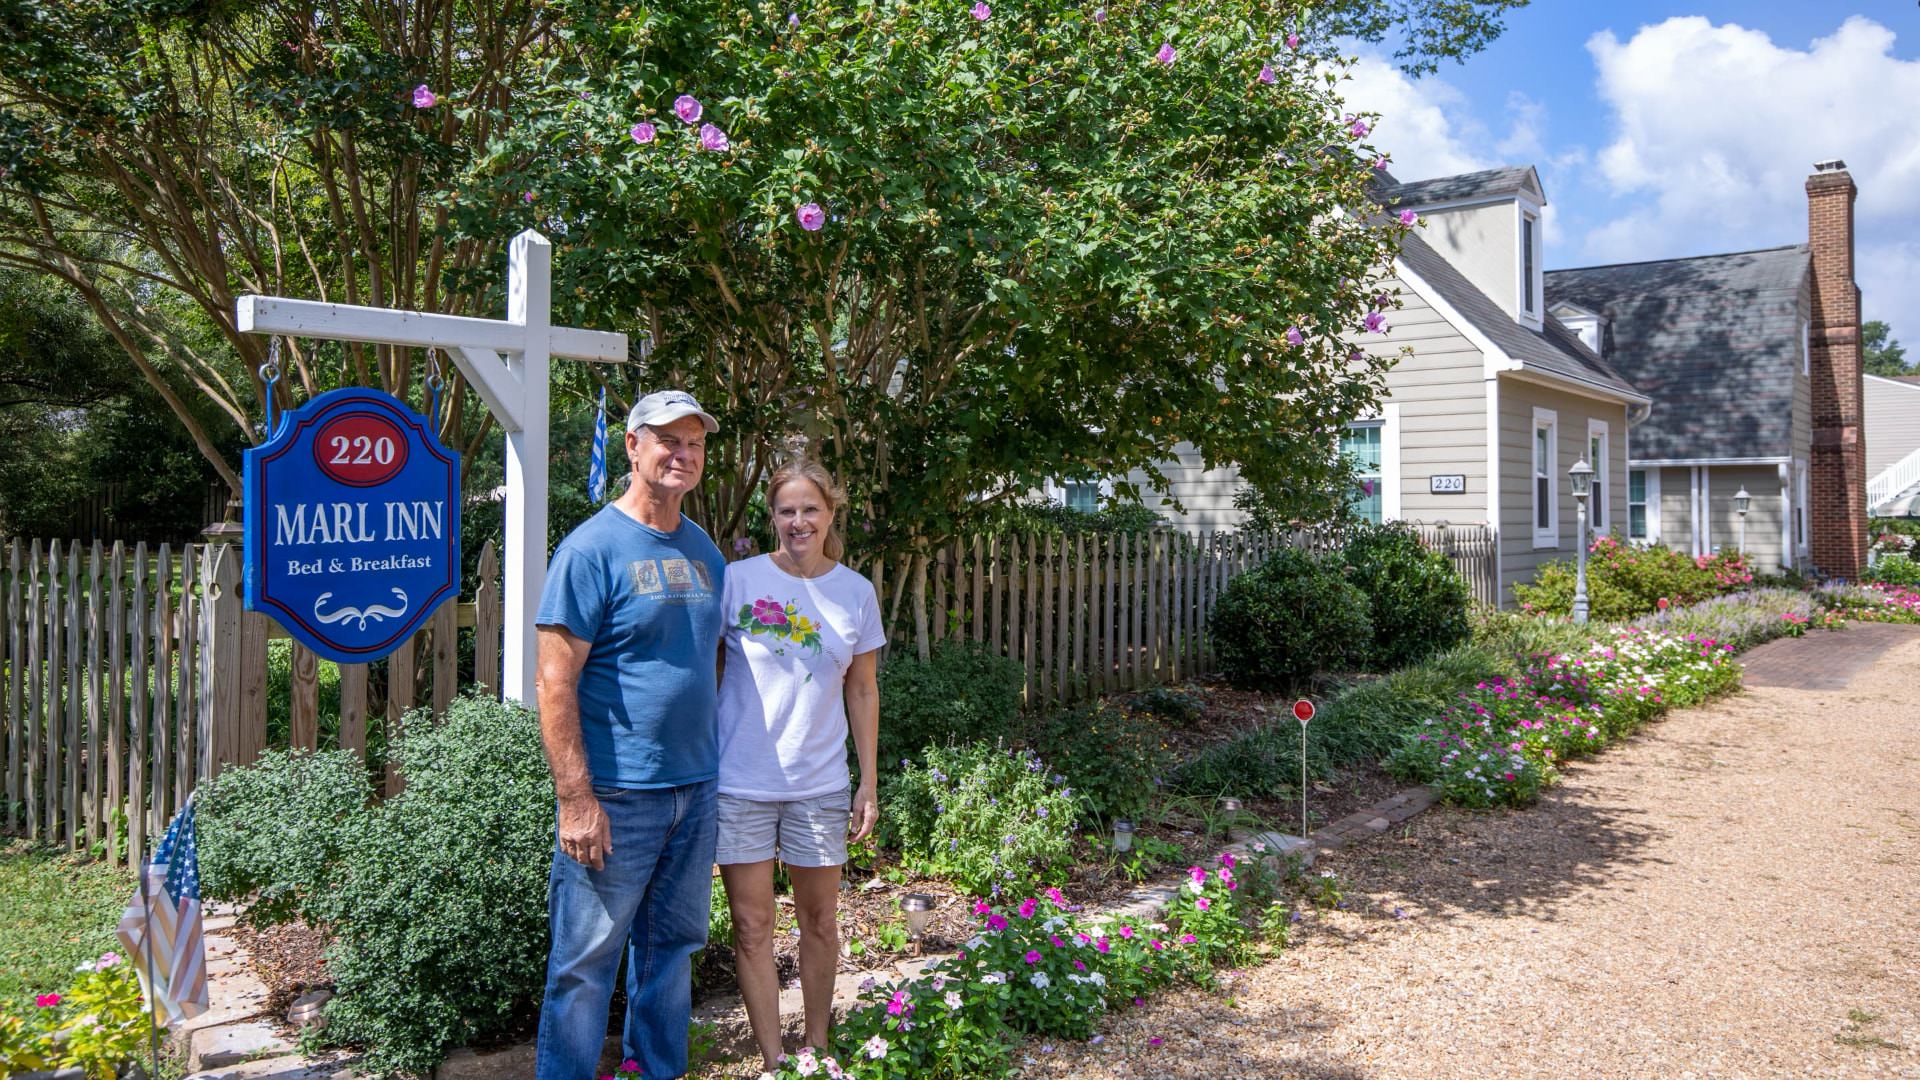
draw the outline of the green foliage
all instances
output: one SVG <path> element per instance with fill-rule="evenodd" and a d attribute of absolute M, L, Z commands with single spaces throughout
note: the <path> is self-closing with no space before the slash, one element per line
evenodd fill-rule
<path fill-rule="evenodd" d="M 114 947 L 116 921 L 133 889 L 132 875 L 113 866 L 17 841 L 0 848 L 0 911 L 7 913 L 0 921 L 0 1003 L 64 987 L 75 967 Z"/>
<path fill-rule="evenodd" d="M 1863 576 L 1862 581 L 1895 586 L 1920 587 L 1920 563 L 1909 557 L 1898 555 L 1881 556 Z"/>
<path fill-rule="evenodd" d="M 80 1069 L 88 1079 L 127 1076 L 127 1066 L 142 1059 L 148 1049 L 150 1021 L 132 959 L 109 953 L 90 963 L 81 965 L 79 973 L 65 972 L 48 994 L 36 994 L 34 1002 L 0 1000 L 0 1077 L 36 1070 Z"/>
<path fill-rule="evenodd" d="M 1349 528 L 1340 554 L 1347 567 L 1347 578 L 1367 596 L 1374 617 L 1369 662 L 1374 670 L 1392 670 L 1458 644 L 1470 636 L 1467 614 L 1472 602 L 1469 587 L 1445 555 L 1427 548 L 1412 527 L 1402 523 L 1377 524 L 1361 522 Z"/>
<path fill-rule="evenodd" d="M 1037 499 L 1010 503 L 990 510 L 982 523 L 987 530 L 1025 535 L 1138 534 L 1149 532 L 1163 520 L 1160 514 L 1139 504 L 1110 500 L 1098 510 L 1091 512 L 1075 509 L 1056 501 Z"/>
<path fill-rule="evenodd" d="M 943 878 L 978 895 L 998 895 L 1001 890 L 1022 890 L 1065 880 L 1073 846 L 1076 806 L 1063 785 L 1035 753 L 982 742 L 928 747 L 924 764 L 913 764 L 889 778 L 882 819 L 887 841 L 901 851 L 902 864 L 910 871 Z"/>
<path fill-rule="evenodd" d="M 1169 724 L 1179 727 L 1191 725 L 1200 719 L 1204 710 L 1204 700 L 1201 695 L 1190 690 L 1157 686 L 1134 694 L 1126 700 L 1129 707 L 1153 716 Z"/>
<path fill-rule="evenodd" d="M 1590 617 L 1603 620 L 1622 620 L 1657 610 L 1661 599 L 1674 606 L 1696 603 L 1723 591 L 1752 582 L 1744 567 L 1723 585 L 1720 579 L 1732 572 L 1725 556 L 1700 561 L 1659 545 L 1643 547 L 1625 544 L 1613 536 L 1595 539 L 1586 568 Z M 1522 610 L 1536 614 L 1563 615 L 1570 613 L 1576 584 L 1576 563 L 1558 560 L 1540 568 L 1531 584 L 1518 584 L 1513 588 Z"/>
<path fill-rule="evenodd" d="M 463 696 L 436 723 L 425 709 L 410 715 L 395 751 L 406 778 L 405 790 L 370 815 L 352 844 L 339 888 L 318 908 L 337 936 L 327 961 L 340 993 L 328 1009 L 328 1039 L 368 1046 L 368 1066 L 376 1072 L 426 1071 L 449 1049 L 509 1028 L 539 998 L 547 949 L 546 887 L 553 840 L 553 792 L 534 714 L 521 706 Z"/>
<path fill-rule="evenodd" d="M 1220 668 L 1230 683 L 1239 688 L 1284 691 L 1305 686 L 1317 673 L 1349 669 L 1364 661 L 1374 632 L 1366 594 L 1345 579 L 1334 564 L 1301 550 L 1284 548 L 1265 563 L 1230 580 L 1207 624 Z"/>
<path fill-rule="evenodd" d="M 1079 808 L 1080 820 L 1091 824 L 1139 817 L 1150 805 L 1164 761 L 1156 728 L 1121 707 L 1101 701 L 1087 706 L 1051 713 L 1032 724 L 1029 738 L 1041 758 L 1060 770 Z"/>
<path fill-rule="evenodd" d="M 204 897 L 211 900 L 240 902 L 257 893 L 248 916 L 266 925 L 298 917 L 318 920 L 327 909 L 348 868 L 348 854 L 367 830 L 372 792 L 365 766 L 353 754 L 343 751 L 268 750 L 252 767 L 226 769 L 198 789 L 196 821 Z"/>
<path fill-rule="evenodd" d="M 1056 476 L 1125 475 L 1190 440 L 1209 462 L 1237 461 L 1254 480 L 1329 470 L 1317 431 L 1372 407 L 1391 356 L 1349 356 L 1401 234 L 1397 220 L 1321 210 L 1364 205 L 1375 151 L 1355 134 L 1334 88 L 1343 66 L 1316 10 L 1265 0 L 1176 8 L 1109 8 L 1103 22 L 1084 9 L 1002 7 L 980 21 L 958 7 L 893 4 L 787 12 L 729 0 L 674 0 L 640 9 L 613 3 L 572 5 L 558 35 L 569 47 L 534 78 L 526 110 L 486 113 L 502 131 L 452 204 L 458 236 L 489 240 L 542 220 L 563 220 L 554 318 L 580 325 L 725 326 L 721 334 L 667 333 L 640 373 L 647 383 L 681 383 L 723 411 L 699 508 L 722 534 L 744 518 L 755 466 L 785 451 L 782 432 L 807 430 L 825 463 L 853 486 L 849 541 L 857 551 L 910 552 Z M 697 123 L 676 119 L 672 103 L 686 94 L 704 105 Z M 1277 41 L 1290 28 L 1308 34 L 1297 51 Z M 1165 41 L 1177 43 L 1176 63 L 1152 60 Z M 817 232 L 803 227 L 800 210 L 818 206 Z"/>
<path fill-rule="evenodd" d="M 1869 320 L 1861 325 L 1861 347 L 1863 371 L 1867 374 L 1889 377 L 1896 377 L 1914 374 L 1916 370 L 1905 361 L 1905 348 L 1892 338 L 1890 325 L 1880 320 Z"/>
<path fill-rule="evenodd" d="M 975 643 L 950 640 L 935 644 L 926 663 L 911 657 L 896 658 L 883 666 L 879 676 L 880 705 L 879 760 L 889 769 L 895 762 L 919 758 L 926 747 L 958 742 L 999 738 L 1010 732 L 1017 721 L 1026 672 L 1019 662 L 995 655 Z"/>

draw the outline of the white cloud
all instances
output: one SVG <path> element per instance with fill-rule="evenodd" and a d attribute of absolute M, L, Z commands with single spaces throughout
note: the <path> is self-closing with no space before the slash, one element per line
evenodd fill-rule
<path fill-rule="evenodd" d="M 1920 85 L 1920 63 L 1893 55 L 1894 32 L 1866 17 L 1856 15 L 1803 49 L 1777 43 L 1762 31 L 1685 16 L 1642 27 L 1624 42 L 1606 30 L 1586 44 L 1597 66 L 1597 92 L 1614 117 L 1610 140 L 1594 159 L 1599 177 L 1630 209 L 1592 229 L 1582 244 L 1586 258 L 1597 261 L 1638 260 L 1806 241 L 1805 179 L 1818 159 L 1844 158 L 1860 190 L 1856 211 L 1857 271 L 1869 316 L 1896 321 L 1920 299 L 1920 273 L 1912 269 L 1915 244 L 1901 242 L 1920 203 Z"/>
<path fill-rule="evenodd" d="M 1500 164 L 1477 149 L 1488 141 L 1485 130 L 1468 115 L 1466 99 L 1456 88 L 1437 78 L 1411 79 L 1389 60 L 1362 55 L 1340 91 L 1350 107 L 1357 111 L 1380 113 L 1379 121 L 1368 141 L 1390 152 L 1394 177 L 1404 181 L 1468 172 Z"/>

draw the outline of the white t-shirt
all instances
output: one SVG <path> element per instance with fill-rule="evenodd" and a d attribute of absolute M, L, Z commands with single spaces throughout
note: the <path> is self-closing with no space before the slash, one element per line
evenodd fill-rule
<path fill-rule="evenodd" d="M 845 676 L 855 656 L 881 648 L 884 640 L 876 591 L 867 578 L 841 564 L 811 580 L 780 571 L 768 554 L 729 564 L 723 580 L 726 662 L 718 699 L 718 792 L 752 801 L 785 801 L 811 798 L 845 789 L 850 780 L 844 744 L 849 732 L 843 693 Z"/>

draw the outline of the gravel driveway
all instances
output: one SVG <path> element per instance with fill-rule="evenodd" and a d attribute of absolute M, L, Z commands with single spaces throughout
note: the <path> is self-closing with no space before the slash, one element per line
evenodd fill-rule
<path fill-rule="evenodd" d="M 1478 814 L 1437 808 L 1386 835 L 1321 860 L 1348 882 L 1348 909 L 1308 917 L 1293 949 L 1230 980 L 1228 995 L 1170 994 L 1112 1020 L 1098 1045 L 1029 1046 L 1028 1076 L 1370 1078 L 1535 1077 L 1920 1077 L 1920 627 L 1855 626 L 1841 633 L 1775 643 L 1751 654 L 1755 687 L 1709 706 L 1673 714 L 1627 744 L 1575 769 L 1534 809 Z"/>

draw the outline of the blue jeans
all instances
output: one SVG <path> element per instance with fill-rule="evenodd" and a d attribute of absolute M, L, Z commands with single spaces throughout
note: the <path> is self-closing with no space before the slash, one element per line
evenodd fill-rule
<path fill-rule="evenodd" d="M 593 790 L 608 815 L 613 850 L 596 872 L 555 848 L 549 886 L 551 948 L 537 1040 L 537 1080 L 592 1080 L 597 1077 L 615 978 L 624 947 L 627 958 L 627 1004 L 622 1043 L 624 1057 L 638 1061 L 647 1080 L 679 1077 L 688 1070 L 688 1032 L 691 1016 L 691 956 L 706 944 L 716 837 L 716 784 L 713 780 L 674 788 L 637 790 L 597 787 Z"/>

